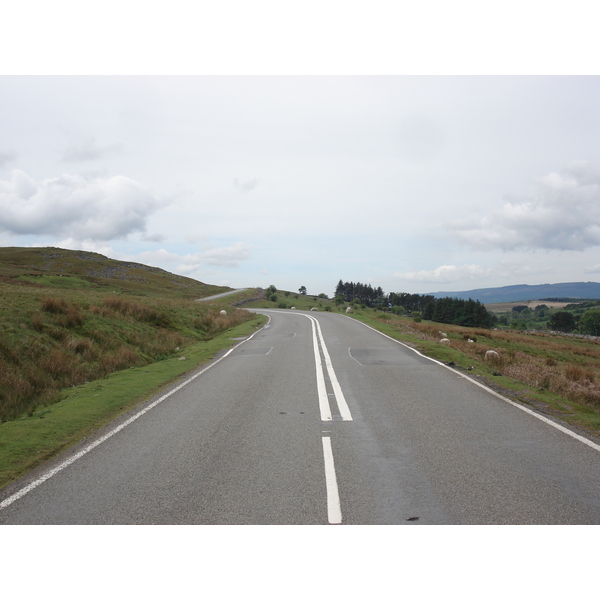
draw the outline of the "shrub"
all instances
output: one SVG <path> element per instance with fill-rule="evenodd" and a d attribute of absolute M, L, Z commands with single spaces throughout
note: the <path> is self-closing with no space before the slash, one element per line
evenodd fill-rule
<path fill-rule="evenodd" d="M 32 315 L 31 320 L 32 328 L 39 333 L 43 330 L 44 325 L 43 324 L 43 317 L 41 313 L 37 312 Z"/>
<path fill-rule="evenodd" d="M 78 383 L 78 367 L 79 361 L 70 353 L 62 349 L 56 348 L 49 351 L 48 355 L 39 362 L 40 366 L 56 383 L 58 387 L 66 387 Z"/>
<path fill-rule="evenodd" d="M 42 310 L 49 313 L 56 314 L 65 313 L 68 309 L 68 304 L 65 300 L 54 297 L 47 297 L 42 299 Z"/>
<path fill-rule="evenodd" d="M 142 361 L 138 354 L 133 349 L 126 346 L 121 346 L 115 351 L 109 354 L 103 355 L 100 360 L 101 370 L 106 374 L 131 367 L 140 365 Z"/>
<path fill-rule="evenodd" d="M 62 299 L 54 297 L 47 297 L 42 300 L 42 310 L 55 315 L 55 321 L 59 326 L 67 328 L 73 328 L 82 325 L 84 319 L 78 307 Z"/>
<path fill-rule="evenodd" d="M 170 320 L 164 311 L 160 311 L 142 304 L 130 301 L 119 297 L 112 298 L 108 297 L 103 302 L 104 312 L 101 308 L 99 313 L 104 315 L 113 316 L 117 314 L 124 316 L 130 319 L 147 323 L 160 327 L 168 327 L 170 324 Z"/>

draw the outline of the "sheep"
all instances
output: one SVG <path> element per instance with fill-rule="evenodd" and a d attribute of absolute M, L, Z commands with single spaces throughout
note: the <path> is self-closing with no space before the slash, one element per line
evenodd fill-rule
<path fill-rule="evenodd" d="M 474 340 L 473 340 L 469 338 L 467 340 L 468 343 L 474 343 Z"/>
<path fill-rule="evenodd" d="M 493 361 L 494 362 L 498 361 L 500 357 L 498 353 L 499 352 L 497 352 L 493 350 L 489 350 L 485 352 L 484 360 L 485 360 Z"/>
<path fill-rule="evenodd" d="M 297 307 L 293 306 L 292 305 L 291 310 L 296 310 L 296 308 Z"/>
<path fill-rule="evenodd" d="M 439 331 L 438 333 L 444 338 L 447 338 L 447 334 L 443 332 Z"/>
<path fill-rule="evenodd" d="M 450 344 L 450 340 L 446 337 L 443 338 L 438 341 L 443 344 L 448 345 Z"/>
<path fill-rule="evenodd" d="M 314 311 L 318 311 L 318 308 L 317 307 L 313 307 L 309 310 Z"/>
<path fill-rule="evenodd" d="M 227 311 L 225 310 L 221 310 L 219 314 L 225 316 L 227 315 Z"/>
<path fill-rule="evenodd" d="M 346 309 L 346 312 L 347 314 L 352 312 L 352 307 L 348 306 Z"/>

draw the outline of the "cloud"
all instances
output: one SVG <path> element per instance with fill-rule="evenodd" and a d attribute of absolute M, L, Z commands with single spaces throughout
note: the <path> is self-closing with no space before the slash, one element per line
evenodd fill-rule
<path fill-rule="evenodd" d="M 7 164 L 12 161 L 16 158 L 16 153 L 12 152 L 0 151 L 0 168 L 2 168 Z"/>
<path fill-rule="evenodd" d="M 169 269 L 175 269 L 178 273 L 186 275 L 201 270 L 205 265 L 222 268 L 232 268 L 239 267 L 240 263 L 251 258 L 251 247 L 243 242 L 238 242 L 230 246 L 211 248 L 205 251 L 181 256 L 163 249 L 151 252 L 144 252 L 134 257 L 130 257 L 131 260 L 141 261 L 147 264 L 169 265 Z"/>
<path fill-rule="evenodd" d="M 196 234 L 189 234 L 185 236 L 185 242 L 191 244 L 206 243 L 208 239 L 208 237 L 204 235 Z"/>
<path fill-rule="evenodd" d="M 474 250 L 533 250 L 538 249 L 561 250 L 583 250 L 600 244 L 600 171 L 584 160 L 572 164 L 561 173 L 552 173 L 538 180 L 538 193 L 534 196 L 523 198 L 508 197 L 508 202 L 486 216 L 449 224 L 449 235 Z"/>
<path fill-rule="evenodd" d="M 442 149 L 445 143 L 443 131 L 438 123 L 431 118 L 423 115 L 412 115 L 404 117 L 399 125 L 397 136 L 399 150 L 404 159 L 412 161 L 428 161 L 438 156 Z"/>
<path fill-rule="evenodd" d="M 148 242 L 162 243 L 162 242 L 166 241 L 167 237 L 165 235 L 158 233 L 154 233 L 156 234 L 145 234 L 142 236 L 142 240 Z"/>
<path fill-rule="evenodd" d="M 215 248 L 207 251 L 202 254 L 202 259 L 205 264 L 223 267 L 237 267 L 241 261 L 248 260 L 251 256 L 251 251 L 249 246 L 241 242 L 238 242 L 232 246 L 223 248 Z"/>
<path fill-rule="evenodd" d="M 260 181 L 256 178 L 245 182 L 241 182 L 238 178 L 235 178 L 233 183 L 236 190 L 243 192 L 248 192 L 254 190 L 257 186 Z"/>
<path fill-rule="evenodd" d="M 600 264 L 597 264 L 590 267 L 586 267 L 582 270 L 586 273 L 589 274 L 600 273 Z"/>
<path fill-rule="evenodd" d="M 122 148 L 122 144 L 114 144 L 101 147 L 97 145 L 95 138 L 91 135 L 81 136 L 78 139 L 72 140 L 70 145 L 65 150 L 61 159 L 64 162 L 79 162 L 95 160 L 105 157 L 113 153 L 120 152 Z"/>
<path fill-rule="evenodd" d="M 16 234 L 44 234 L 57 237 L 64 236 L 78 240 L 108 240 L 126 237 L 130 233 L 145 230 L 147 217 L 160 206 L 159 201 L 139 183 L 123 176 L 101 176 L 87 177 L 65 174 L 53 179 L 48 179 L 38 183 L 22 171 L 14 170 L 10 181 L 0 180 L 0 230 Z"/>
<path fill-rule="evenodd" d="M 59 241 L 56 245 L 57 247 L 66 249 L 79 250 L 98 253 L 119 260 L 120 258 L 119 254 L 109 245 L 102 242 L 82 241 L 71 238 L 67 238 Z M 33 247 L 42 247 L 46 244 L 34 244 Z"/>
<path fill-rule="evenodd" d="M 475 264 L 459 266 L 453 265 L 443 265 L 434 270 L 428 271 L 423 270 L 418 272 L 396 273 L 392 276 L 396 279 L 415 282 L 450 283 L 471 279 L 477 279 L 491 275 L 492 269 L 487 269 Z"/>

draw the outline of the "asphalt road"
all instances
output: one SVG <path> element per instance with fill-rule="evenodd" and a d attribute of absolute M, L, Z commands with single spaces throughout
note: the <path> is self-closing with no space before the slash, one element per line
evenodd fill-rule
<path fill-rule="evenodd" d="M 239 288 L 231 291 L 218 294 L 198 299 L 197 301 L 200 302 L 210 301 L 218 299 L 229 296 L 230 295 L 241 292 L 245 291 L 249 288 Z"/>
<path fill-rule="evenodd" d="M 600 446 L 562 431 L 447 368 L 349 318 L 336 314 L 295 311 L 260 311 L 272 317 L 269 324 L 155 406 L 66 467 L 55 462 L 56 473 L 41 483 L 39 474 L 28 492 L 0 498 L 0 524 L 600 524 Z"/>

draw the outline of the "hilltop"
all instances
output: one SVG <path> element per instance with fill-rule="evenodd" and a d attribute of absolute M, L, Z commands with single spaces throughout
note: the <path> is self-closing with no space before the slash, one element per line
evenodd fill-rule
<path fill-rule="evenodd" d="M 515 285 L 493 288 L 484 288 L 465 291 L 449 292 L 436 292 L 426 294 L 439 298 L 450 297 L 466 300 L 470 298 L 486 304 L 504 302 L 516 302 L 532 300 L 559 299 L 577 300 L 582 299 L 600 299 L 600 283 L 592 282 L 572 282 L 566 283 L 531 285 Z"/>
<path fill-rule="evenodd" d="M 154 267 L 132 262 L 115 260 L 98 253 L 49 247 L 37 248 L 5 247 L 0 249 L 0 282 L 9 284 L 68 289 L 82 289 L 101 291 L 114 291 L 142 296 L 196 299 L 232 290 L 230 287 L 210 285 Z"/>

